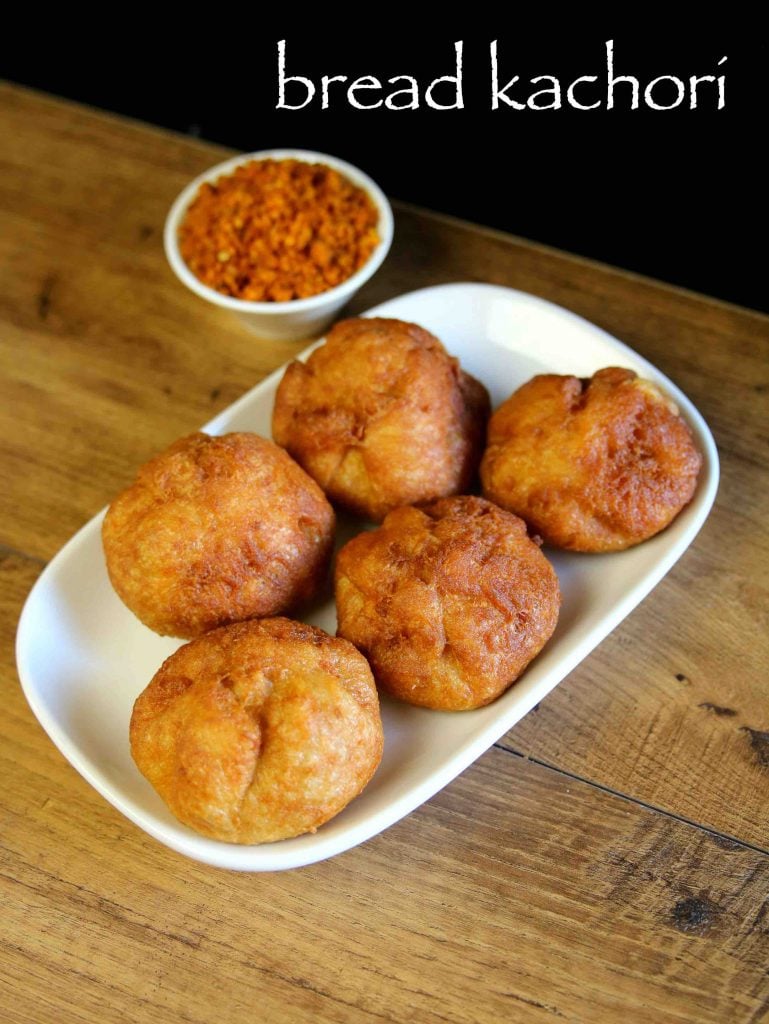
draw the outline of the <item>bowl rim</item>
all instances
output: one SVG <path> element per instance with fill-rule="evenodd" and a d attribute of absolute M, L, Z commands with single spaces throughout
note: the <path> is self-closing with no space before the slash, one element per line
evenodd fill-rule
<path fill-rule="evenodd" d="M 194 178 L 175 199 L 167 215 L 164 227 L 164 246 L 167 259 L 176 276 L 191 290 L 201 297 L 222 307 L 242 313 L 258 313 L 274 315 L 310 311 L 352 293 L 370 278 L 383 262 L 391 246 L 393 235 L 393 214 L 389 201 L 376 183 L 362 170 L 335 156 L 314 151 L 288 148 L 278 148 L 240 154 L 214 165 Z M 294 159 L 307 163 L 322 163 L 340 172 L 368 193 L 378 209 L 380 242 L 362 267 L 340 284 L 309 297 L 282 301 L 253 301 L 225 295 L 205 284 L 193 273 L 181 255 L 178 244 L 178 228 L 200 186 L 232 172 L 239 166 L 253 160 Z"/>

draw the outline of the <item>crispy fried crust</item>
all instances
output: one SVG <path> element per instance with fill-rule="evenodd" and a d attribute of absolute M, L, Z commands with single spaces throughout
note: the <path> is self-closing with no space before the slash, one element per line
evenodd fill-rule
<path fill-rule="evenodd" d="M 447 354 L 437 338 L 416 325 L 392 319 L 368 318 L 342 321 L 332 328 L 324 345 L 314 351 L 306 362 L 293 362 L 287 369 L 277 391 L 273 417 L 273 436 L 309 472 L 333 501 L 378 522 L 393 508 L 467 490 L 477 473 L 489 410 L 488 393 L 480 383 L 461 370 L 458 361 Z"/>
<path fill-rule="evenodd" d="M 109 577 L 121 600 L 150 628 L 164 635 L 192 638 L 218 626 L 256 616 L 267 616 L 286 611 L 313 597 L 326 580 L 333 538 L 334 513 L 319 487 L 280 447 L 254 434 L 235 433 L 213 438 L 199 432 L 180 440 L 140 469 L 136 481 L 113 501 L 104 520 L 102 535 Z"/>
<path fill-rule="evenodd" d="M 401 508 L 389 514 L 379 529 L 356 536 L 338 554 L 335 579 L 339 634 L 352 642 L 369 660 L 379 687 L 390 694 L 411 703 L 442 710 L 463 710 L 487 704 L 509 687 L 554 632 L 561 598 L 556 573 L 528 535 L 521 519 L 477 497 L 452 497 L 418 508 Z"/>
<path fill-rule="evenodd" d="M 647 539 L 666 527 L 693 497 L 702 460 L 689 429 L 673 404 L 654 385 L 626 369 L 609 368 L 598 371 L 590 380 L 558 375 L 536 376 L 507 399 L 491 418 L 481 472 L 484 496 L 522 517 L 548 544 L 572 550 L 597 552 L 623 549 Z"/>
<path fill-rule="evenodd" d="M 352 645 L 310 626 L 279 618 L 244 622 L 219 629 L 181 648 L 167 660 L 135 703 L 130 726 L 131 753 L 138 767 L 180 821 L 210 838 L 245 844 L 268 842 L 312 832 L 344 808 L 366 785 L 381 760 L 383 737 L 376 689 L 368 664 Z"/>

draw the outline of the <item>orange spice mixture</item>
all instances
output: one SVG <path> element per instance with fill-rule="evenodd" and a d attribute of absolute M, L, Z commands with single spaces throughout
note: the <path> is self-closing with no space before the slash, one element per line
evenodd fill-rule
<path fill-rule="evenodd" d="M 268 159 L 243 163 L 233 173 L 201 186 L 178 231 L 181 255 L 194 274 L 205 284 L 223 294 L 246 300 L 280 302 L 315 295 L 342 283 L 364 265 L 380 240 L 377 232 L 378 210 L 369 195 L 337 171 L 323 164 L 310 164 L 292 159 L 277 160 Z"/>

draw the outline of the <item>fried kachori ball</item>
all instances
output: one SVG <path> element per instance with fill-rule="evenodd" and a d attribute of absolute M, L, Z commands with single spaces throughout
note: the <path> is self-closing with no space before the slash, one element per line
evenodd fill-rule
<path fill-rule="evenodd" d="M 442 499 L 420 508 L 406 507 L 391 512 L 378 529 L 355 536 L 338 554 L 335 577 L 339 635 L 351 641 L 368 658 L 380 689 L 402 700 L 434 709 L 461 710 L 487 705 L 509 687 L 542 648 L 556 628 L 561 595 L 555 572 L 534 541 L 528 538 L 524 521 L 481 498 L 464 496 Z"/>
<path fill-rule="evenodd" d="M 539 375 L 521 387 L 496 410 L 489 423 L 488 444 L 481 466 L 483 494 L 491 500 L 522 517 L 547 544 L 575 551 L 602 552 L 623 549 L 649 538 L 669 525 L 694 494 L 701 461 L 690 430 L 675 406 L 656 386 L 624 368 L 605 368 L 589 379 L 556 375 Z"/>
<path fill-rule="evenodd" d="M 145 625 L 161 634 L 190 639 L 229 622 L 283 613 L 314 597 L 326 580 L 332 546 L 335 514 L 317 484 L 276 444 L 252 433 L 233 433 L 218 437 L 197 433 L 179 440 L 139 469 L 136 480 L 112 502 L 103 524 L 102 535 L 108 573 L 117 594 Z"/>
<path fill-rule="evenodd" d="M 224 841 L 247 844 L 269 842 L 312 832 L 343 809 L 367 784 L 381 760 L 383 737 L 377 692 L 368 664 L 352 645 L 311 626 L 281 618 L 242 622 L 213 631 L 181 648 L 168 658 L 134 705 L 130 726 L 131 752 L 137 766 L 179 820 L 203 835 Z"/>
<path fill-rule="evenodd" d="M 289 365 L 278 387 L 273 416 L 273 435 L 321 486 L 333 502 L 378 522 L 393 508 L 466 491 L 477 474 L 489 411 L 489 397 L 483 385 L 460 369 L 458 361 L 449 356 L 437 338 L 417 325 L 393 319 L 365 318 L 337 322 L 322 345 L 305 362 L 296 361 Z"/>

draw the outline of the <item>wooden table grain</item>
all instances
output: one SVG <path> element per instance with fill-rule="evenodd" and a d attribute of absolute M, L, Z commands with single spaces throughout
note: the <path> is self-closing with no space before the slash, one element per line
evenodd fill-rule
<path fill-rule="evenodd" d="M 175 281 L 162 256 L 161 228 L 169 203 L 189 178 L 223 157 L 218 148 L 5 85 L 0 87 L 0 438 L 0 528 L 2 679 L 0 834 L 0 1005 L 7 1024 L 36 1022 L 389 1021 L 757 1022 L 769 1018 L 769 585 L 769 318 L 488 230 L 397 205 L 394 250 L 382 269 L 355 299 L 353 311 L 426 284 L 475 279 L 521 288 L 571 308 L 627 342 L 680 384 L 713 428 L 722 461 L 722 483 L 714 511 L 692 548 L 637 610 L 534 711 L 443 792 L 380 836 L 328 862 L 281 874 L 241 875 L 190 862 L 150 839 L 92 791 L 50 743 L 24 701 L 14 667 L 13 642 L 18 615 L 31 585 L 57 549 L 130 479 L 138 463 L 211 417 L 303 346 L 257 343 L 234 319 L 193 297 Z"/>

